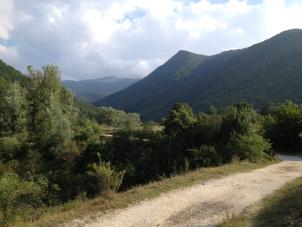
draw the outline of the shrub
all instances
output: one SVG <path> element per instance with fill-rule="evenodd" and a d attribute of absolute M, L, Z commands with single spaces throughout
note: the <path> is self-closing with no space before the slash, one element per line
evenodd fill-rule
<path fill-rule="evenodd" d="M 197 168 L 202 167 L 215 166 L 221 164 L 221 158 L 219 154 L 217 152 L 214 146 L 210 145 L 202 145 L 202 146 L 196 149 L 189 149 L 187 150 L 190 156 L 191 156 L 191 160 L 190 164 L 191 168 Z"/>
<path fill-rule="evenodd" d="M 94 163 L 92 166 L 92 172 L 89 174 L 94 176 L 96 180 L 98 189 L 98 193 L 100 194 L 112 192 L 116 192 L 120 187 L 123 179 L 124 173 L 124 171 L 119 172 L 114 169 L 109 162 L 105 163 L 96 164 Z"/>
<path fill-rule="evenodd" d="M 22 206 L 29 205 L 36 205 L 41 202 L 39 202 L 39 195 L 42 191 L 39 185 L 29 181 L 25 181 L 19 178 L 16 174 L 10 172 L 6 172 L 0 179 L 0 226 L 6 226 L 10 220 L 14 220 L 19 210 Z"/>
<path fill-rule="evenodd" d="M 233 135 L 230 140 L 229 145 L 228 143 L 227 149 L 232 158 L 237 157 L 241 160 L 246 160 L 254 162 L 258 161 L 266 157 L 269 152 L 270 152 L 271 148 L 271 144 L 260 135 L 256 134 L 252 134 L 254 135 L 241 136 L 243 135 Z"/>
<path fill-rule="evenodd" d="M 13 159 L 17 151 L 20 149 L 21 145 L 17 138 L 15 137 L 3 137 L 1 138 L 0 139 L 0 160 L 4 160 L 7 161 Z"/>

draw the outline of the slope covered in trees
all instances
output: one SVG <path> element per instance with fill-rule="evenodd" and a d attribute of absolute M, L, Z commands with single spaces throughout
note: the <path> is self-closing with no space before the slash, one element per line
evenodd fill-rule
<path fill-rule="evenodd" d="M 150 114 L 150 118 L 157 118 L 168 112 L 167 102 L 174 104 L 175 99 L 173 94 L 177 94 L 186 88 L 190 82 L 190 77 L 193 71 L 199 64 L 208 58 L 205 56 L 195 54 L 185 51 L 180 51 L 162 66 L 153 71 L 150 75 L 126 89 L 122 91 L 107 97 L 95 103 L 97 106 L 119 106 L 119 109 L 128 110 L 136 110 L 141 113 L 145 117 Z"/>
<path fill-rule="evenodd" d="M 302 93 L 301 89 L 302 83 L 302 30 L 296 29 L 286 31 L 271 38 L 263 42 L 244 49 L 224 52 L 216 55 L 207 57 L 181 51 L 164 64 L 142 80 L 122 91 L 107 97 L 97 102 L 96 105 L 103 106 L 107 106 L 140 113 L 144 119 L 157 119 L 164 116 L 175 102 L 186 102 L 193 106 L 194 111 L 199 111 L 207 109 L 211 104 L 220 107 L 224 107 L 235 102 L 244 101 L 249 101 L 258 108 L 263 106 L 270 101 L 277 102 L 281 102 L 287 100 L 292 100 L 299 103 L 302 99 Z"/>
<path fill-rule="evenodd" d="M 11 82 L 15 81 L 19 81 L 21 85 L 26 86 L 27 86 L 29 81 L 28 78 L 23 75 L 22 74 L 21 72 L 8 65 L 1 60 L 0 61 L 0 80 L 1 78 Z"/>

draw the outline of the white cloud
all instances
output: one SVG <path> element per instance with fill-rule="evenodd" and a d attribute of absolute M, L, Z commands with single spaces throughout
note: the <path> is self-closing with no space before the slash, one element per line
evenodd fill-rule
<path fill-rule="evenodd" d="M 2 0 L 0 6 L 0 39 L 7 39 L 9 38 L 10 32 L 13 28 L 12 22 L 13 4 L 12 0 Z"/>
<path fill-rule="evenodd" d="M 0 56 L 1 56 L 5 57 L 1 60 L 7 61 L 11 61 L 13 60 L 17 57 L 17 53 L 15 49 L 13 48 L 9 48 L 5 46 L 0 44 Z"/>
<path fill-rule="evenodd" d="M 264 0 L 262 11 L 263 11 L 265 25 L 267 35 L 272 35 L 284 30 L 292 28 L 302 28 L 302 1 L 298 1 L 294 3 L 290 4 L 286 1 L 282 0 L 273 0 L 275 1 L 268 0 Z"/>
<path fill-rule="evenodd" d="M 24 1 L 18 0 L 1 0 L 0 9 L 0 57 L 19 69 L 24 71 L 29 64 L 39 67 L 45 64 L 57 64 L 61 68 L 64 78 L 84 79 L 110 75 L 121 76 L 144 76 L 168 59 L 180 49 L 184 49 L 203 54 L 212 54 L 235 47 L 242 48 L 263 40 L 277 33 L 290 28 L 302 28 L 302 0 L 265 0 L 257 4 L 252 4 L 247 0 L 232 0 L 222 3 L 213 3 L 209 0 L 192 1 L 184 0 L 99 0 L 76 1 L 72 0 L 51 0 L 47 1 L 33 0 Z"/>

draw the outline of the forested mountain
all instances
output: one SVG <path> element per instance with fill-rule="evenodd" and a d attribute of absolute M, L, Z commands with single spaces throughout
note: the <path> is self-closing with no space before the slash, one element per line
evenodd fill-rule
<path fill-rule="evenodd" d="M 203 56 L 184 51 L 180 51 L 163 65 L 156 69 L 147 77 L 126 89 L 117 93 L 104 98 L 96 103 L 96 105 L 103 106 L 109 106 L 127 111 L 139 112 L 144 119 L 157 119 L 166 115 L 169 108 L 175 103 L 180 101 L 189 103 L 195 111 L 205 110 L 211 105 L 222 107 L 240 101 L 249 101 L 257 107 L 260 107 L 269 102 L 280 102 L 288 99 L 297 102 L 302 101 L 302 30 L 296 29 L 283 32 L 265 41 L 247 48 L 233 51 L 228 51 L 212 56 Z"/>
<path fill-rule="evenodd" d="M 80 100 L 89 102 L 93 102 L 102 98 L 106 96 L 114 93 L 126 88 L 132 84 L 138 81 L 138 79 L 132 78 L 107 77 L 102 78 L 87 80 L 76 81 L 72 80 L 67 80 L 63 81 L 64 86 L 72 90 Z"/>

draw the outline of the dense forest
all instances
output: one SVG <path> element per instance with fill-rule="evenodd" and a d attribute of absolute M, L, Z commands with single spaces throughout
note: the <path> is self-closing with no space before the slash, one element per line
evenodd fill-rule
<path fill-rule="evenodd" d="M 171 107 L 177 102 L 185 102 L 191 105 L 195 112 L 205 111 L 210 105 L 214 105 L 218 107 L 224 107 L 242 101 L 246 101 L 254 105 L 256 109 L 261 109 L 267 102 L 282 102 L 289 100 L 296 102 L 302 102 L 302 81 L 301 77 L 302 71 L 302 29 L 293 29 L 281 33 L 265 41 L 244 49 L 226 51 L 216 55 L 208 56 L 200 55 L 181 50 L 164 64 L 156 69 L 146 77 L 128 88 L 99 100 L 96 104 L 100 106 L 109 106 L 131 112 L 139 112 L 143 120 L 157 120 L 167 115 Z"/>
<path fill-rule="evenodd" d="M 76 101 L 72 93 L 61 85 L 59 69 L 53 66 L 45 66 L 41 71 L 28 67 L 28 78 L 21 75 L 20 79 L 8 80 L 6 76 L 0 76 L 0 224 L 5 225 L 18 219 L 29 219 L 37 215 L 36 211 L 38 207 L 52 206 L 74 199 L 79 196 L 92 197 L 106 193 L 127 189 L 134 186 L 202 167 L 217 166 L 236 161 L 246 160 L 252 162 L 264 161 L 271 158 L 275 151 L 300 152 L 302 138 L 302 107 L 289 101 L 278 104 L 268 104 L 258 113 L 250 103 L 240 102 L 223 109 L 211 107 L 206 112 L 194 113 L 189 105 L 184 103 L 176 103 L 166 117 L 155 128 L 154 123 L 141 123 L 139 115 L 104 107 L 98 108 Z M 109 128 L 112 135 L 108 137 L 103 136 Z"/>

